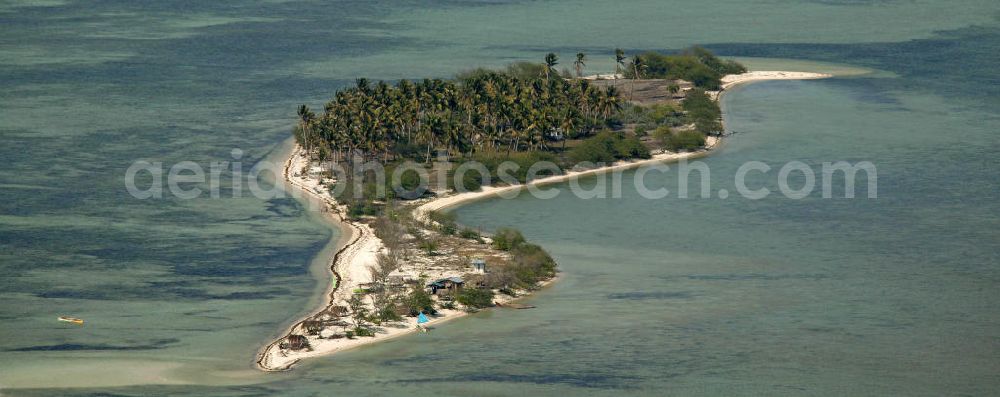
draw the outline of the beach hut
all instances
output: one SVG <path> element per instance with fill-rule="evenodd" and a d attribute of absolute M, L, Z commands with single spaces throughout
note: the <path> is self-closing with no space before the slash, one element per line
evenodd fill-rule
<path fill-rule="evenodd" d="M 441 292 L 456 292 L 464 286 L 464 280 L 460 277 L 453 277 L 443 278 L 427 284 L 427 287 L 430 288 L 432 294 L 437 295 Z"/>
<path fill-rule="evenodd" d="M 476 258 L 478 259 L 476 259 L 472 260 L 471 264 L 474 269 L 475 272 L 478 273 L 482 274 L 486 273 L 486 264 L 485 260 Z"/>
<path fill-rule="evenodd" d="M 295 350 L 299 350 L 311 347 L 306 337 L 302 335 L 290 335 L 286 338 L 285 345 L 288 349 Z"/>

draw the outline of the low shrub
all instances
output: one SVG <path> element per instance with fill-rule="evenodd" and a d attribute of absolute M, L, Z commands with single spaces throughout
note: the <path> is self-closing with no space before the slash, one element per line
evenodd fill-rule
<path fill-rule="evenodd" d="M 613 163 L 616 159 L 616 153 L 614 146 L 618 134 L 608 131 L 604 131 L 591 138 L 585 140 L 579 145 L 570 150 L 567 154 L 569 160 L 575 164 L 584 162 L 599 163 Z"/>
<path fill-rule="evenodd" d="M 687 114 L 689 121 L 695 123 L 697 130 L 704 134 L 714 134 L 723 131 L 722 124 L 718 121 L 721 119 L 721 110 L 717 102 L 713 101 L 703 90 L 691 90 L 687 96 L 683 103 L 683 107 Z"/>
<path fill-rule="evenodd" d="M 512 255 L 514 264 L 513 269 L 514 275 L 519 285 L 525 288 L 532 288 L 540 281 L 555 276 L 556 264 L 553 258 L 543 249 L 539 246 L 534 244 L 525 243 L 520 245 L 512 251 Z"/>
<path fill-rule="evenodd" d="M 569 160 L 576 164 L 584 162 L 599 163 L 612 163 L 617 160 L 639 158 L 649 158 L 651 154 L 638 138 L 631 136 L 627 137 L 622 134 L 609 131 L 604 131 L 584 141 L 578 146 L 569 151 L 568 156 Z"/>
<path fill-rule="evenodd" d="M 364 327 L 355 327 L 353 330 L 353 334 L 354 336 L 363 337 L 374 337 L 376 333 L 372 330 L 368 328 Z"/>
<path fill-rule="evenodd" d="M 677 125 L 681 123 L 681 119 L 684 113 L 679 111 L 670 104 L 655 104 L 650 107 L 650 115 L 653 122 L 658 125 Z"/>
<path fill-rule="evenodd" d="M 476 240 L 480 239 L 480 235 L 478 231 L 468 228 L 464 228 L 459 232 L 459 236 L 466 239 L 471 239 Z"/>
<path fill-rule="evenodd" d="M 654 138 L 662 145 L 660 146 L 665 146 L 666 143 L 670 138 L 673 132 L 671 128 L 667 126 L 661 126 L 654 130 L 652 134 Z"/>
<path fill-rule="evenodd" d="M 432 256 L 436 255 L 436 251 L 438 247 L 437 241 L 430 239 L 420 241 L 419 245 L 420 249 L 426 251 L 427 255 Z"/>
<path fill-rule="evenodd" d="M 519 183 L 525 183 L 528 179 L 528 172 L 534 164 L 544 162 L 549 162 L 555 165 L 558 159 L 553 154 L 546 152 L 520 152 L 518 153 L 511 153 L 509 156 L 503 153 L 480 153 L 473 156 L 473 160 L 483 164 L 490 173 L 490 179 L 491 183 L 499 182 L 510 182 L 511 179 Z M 533 177 L 538 178 L 543 178 L 549 176 L 556 175 L 560 172 L 555 169 L 542 169 Z M 504 169 L 504 178 L 501 178 L 499 167 L 507 161 L 513 164 L 511 169 Z M 469 175 L 478 176 L 477 172 L 470 171 L 465 174 L 467 179 Z"/>
<path fill-rule="evenodd" d="M 455 215 L 450 213 L 439 211 L 436 211 L 429 213 L 428 217 L 433 221 L 437 223 L 437 227 L 440 232 L 446 235 L 453 235 L 457 232 L 458 228 Z"/>
<path fill-rule="evenodd" d="M 468 191 L 468 192 L 481 190 L 482 186 L 484 182 L 492 182 L 492 176 L 488 175 L 482 175 L 482 173 L 473 169 L 464 172 L 460 180 L 456 180 L 454 172 L 452 172 L 448 179 L 449 185 L 450 188 L 458 191 Z"/>
<path fill-rule="evenodd" d="M 439 304 L 439 305 L 441 309 L 452 310 L 456 308 L 455 303 L 454 301 L 444 301 Z"/>
<path fill-rule="evenodd" d="M 647 159 L 651 157 L 651 154 L 648 148 L 636 137 L 626 137 L 615 142 L 614 146 L 617 159 Z"/>
<path fill-rule="evenodd" d="M 634 134 L 639 137 L 642 137 L 648 135 L 648 130 L 649 130 L 648 126 L 644 124 L 641 124 L 634 127 Z"/>
<path fill-rule="evenodd" d="M 423 289 L 423 285 L 420 285 L 415 288 L 403 299 L 403 303 L 411 316 L 416 316 L 421 312 L 428 314 L 434 314 L 437 312 L 434 306 L 434 302 L 429 293 Z"/>
<path fill-rule="evenodd" d="M 493 237 L 493 247 L 496 249 L 506 251 L 510 251 L 525 243 L 525 239 L 519 231 L 509 228 L 500 228 L 495 233 Z"/>
<path fill-rule="evenodd" d="M 399 315 L 394 309 L 394 307 L 385 307 L 376 312 L 371 321 L 378 324 L 381 323 L 398 321 L 402 320 L 402 316 Z"/>
<path fill-rule="evenodd" d="M 693 131 L 689 130 L 666 134 L 662 141 L 664 148 L 671 151 L 690 150 L 698 149 L 704 147 L 706 140 L 705 134 L 699 131 Z"/>
<path fill-rule="evenodd" d="M 493 303 L 494 292 L 488 289 L 466 288 L 460 291 L 457 296 L 457 301 L 467 307 L 479 309 L 491 306 Z"/>

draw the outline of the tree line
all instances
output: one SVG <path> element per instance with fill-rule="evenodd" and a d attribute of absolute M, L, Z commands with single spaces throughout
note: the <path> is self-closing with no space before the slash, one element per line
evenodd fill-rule
<path fill-rule="evenodd" d="M 602 88 L 584 79 L 575 79 L 555 71 L 560 59 L 555 53 L 548 53 L 542 63 L 518 62 L 502 70 L 475 69 L 461 74 L 454 80 L 424 79 L 419 81 L 401 80 L 394 84 L 359 78 L 354 86 L 338 91 L 318 115 L 305 105 L 300 106 L 294 135 L 301 146 L 324 161 L 352 161 L 357 155 L 363 160 L 391 161 L 402 157 L 430 161 L 436 149 L 455 155 L 471 156 L 475 153 L 499 153 L 508 156 L 515 152 L 533 152 L 559 148 L 554 144 L 561 141 L 564 150 L 566 139 L 590 137 L 609 126 L 622 110 L 625 100 L 616 84 Z M 615 49 L 616 72 L 634 80 L 647 77 L 685 79 L 704 89 L 716 89 L 722 74 L 744 72 L 745 68 L 737 63 L 719 59 L 706 50 L 695 47 L 677 55 L 665 55 L 649 52 L 632 56 L 630 62 L 622 49 Z M 578 77 L 582 76 L 587 56 L 580 52 L 573 63 Z"/>
<path fill-rule="evenodd" d="M 662 54 L 650 51 L 633 56 L 631 61 L 626 65 L 620 56 L 617 61 L 626 78 L 633 79 L 649 78 L 656 79 L 683 79 L 691 82 L 697 87 L 708 90 L 718 90 L 721 85 L 721 77 L 730 74 L 738 74 L 747 72 L 746 66 L 732 60 L 724 60 L 719 58 L 706 49 L 699 47 L 693 47 L 676 54 Z"/>
<path fill-rule="evenodd" d="M 393 85 L 383 81 L 373 84 L 368 79 L 358 79 L 354 87 L 338 91 L 319 117 L 304 105 L 299 108 L 300 121 L 295 130 L 296 139 L 308 151 L 315 151 L 321 159 L 339 161 L 353 154 L 362 156 L 364 160 L 378 159 L 387 162 L 401 155 L 422 154 L 425 161 L 430 161 L 435 149 L 442 149 L 454 154 L 472 154 L 476 152 L 512 152 L 545 150 L 555 141 L 568 137 L 583 137 L 604 126 L 607 121 L 621 109 L 623 100 L 616 87 L 599 88 L 586 80 L 566 80 L 554 73 L 555 59 L 549 59 L 540 77 L 525 79 L 509 73 L 490 71 L 478 71 L 455 81 L 428 78 L 418 82 L 402 80 Z"/>

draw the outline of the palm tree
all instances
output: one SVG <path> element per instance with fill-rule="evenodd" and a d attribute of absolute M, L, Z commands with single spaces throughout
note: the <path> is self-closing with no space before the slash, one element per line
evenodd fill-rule
<path fill-rule="evenodd" d="M 313 138 L 311 132 L 311 124 L 316 117 L 306 104 L 302 104 L 299 108 L 297 113 L 300 119 L 300 126 L 302 137 L 302 143 L 307 153 L 310 153 L 310 140 Z"/>
<path fill-rule="evenodd" d="M 356 85 L 359 91 L 364 94 L 369 94 L 370 90 L 370 81 L 366 78 L 359 78 L 357 79 L 356 80 Z"/>
<path fill-rule="evenodd" d="M 605 121 L 607 121 L 613 113 L 621 110 L 621 103 L 617 88 L 613 86 L 606 87 L 605 95 L 601 99 L 599 106 L 600 111 L 602 114 Z"/>
<path fill-rule="evenodd" d="M 437 133 L 440 129 L 439 124 L 439 119 L 435 116 L 429 116 L 427 120 L 418 131 L 417 136 L 418 141 L 421 141 L 427 144 L 425 163 L 431 163 L 431 154 L 434 144 L 436 143 Z"/>
<path fill-rule="evenodd" d="M 577 77 L 582 77 L 582 71 L 584 66 L 586 66 L 585 63 L 585 54 L 581 52 L 576 54 L 576 60 L 574 63 L 574 65 L 576 69 Z"/>
<path fill-rule="evenodd" d="M 566 142 L 569 138 L 570 133 L 574 130 L 577 124 L 577 116 L 573 108 L 567 108 L 562 115 L 559 127 L 562 133 L 562 152 L 565 153 L 566 146 Z"/>
<path fill-rule="evenodd" d="M 641 77 L 641 73 L 646 69 L 646 65 L 640 55 L 635 55 L 632 62 L 633 72 L 632 85 L 631 83 L 629 100 L 632 100 L 632 96 L 634 91 L 634 87 L 635 81 Z"/>
<path fill-rule="evenodd" d="M 548 53 L 545 57 L 545 65 L 544 72 L 546 81 L 548 81 L 551 74 L 556 73 L 555 66 L 558 65 L 558 56 L 554 53 Z"/>
<path fill-rule="evenodd" d="M 326 103 L 322 116 L 318 118 L 304 105 L 299 107 L 299 124 L 295 130 L 296 138 L 311 154 L 318 149 L 322 157 L 353 163 L 358 155 L 385 162 L 401 154 L 396 147 L 398 143 L 419 144 L 426 161 L 430 161 L 436 146 L 453 153 L 473 153 L 479 150 L 489 150 L 494 152 L 526 150 L 546 150 L 549 136 L 553 131 L 562 131 L 564 138 L 585 135 L 622 108 L 621 98 L 616 86 L 599 89 L 586 80 L 570 81 L 552 76 L 559 59 L 553 52 L 545 57 L 544 75 L 521 78 L 506 73 L 488 72 L 455 82 L 436 79 L 425 79 L 416 83 L 402 80 L 395 85 L 358 78 L 356 85 L 337 92 L 332 100 Z M 580 53 L 575 64 L 579 76 L 587 58 Z M 641 60 L 631 68 L 641 76 L 643 64 Z M 617 58 L 619 74 L 622 61 Z"/>
<path fill-rule="evenodd" d="M 616 48 L 615 51 L 616 64 L 615 67 L 615 86 L 617 83 L 618 75 L 622 73 L 622 70 L 626 67 L 624 62 L 626 58 L 624 51 L 620 48 Z"/>

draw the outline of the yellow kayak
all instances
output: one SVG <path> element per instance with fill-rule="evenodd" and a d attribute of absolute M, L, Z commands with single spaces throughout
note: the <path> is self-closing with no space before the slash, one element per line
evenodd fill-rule
<path fill-rule="evenodd" d="M 84 325 L 84 320 L 78 318 L 63 316 L 62 316 L 58 318 L 59 321 L 72 323 L 80 326 Z"/>

